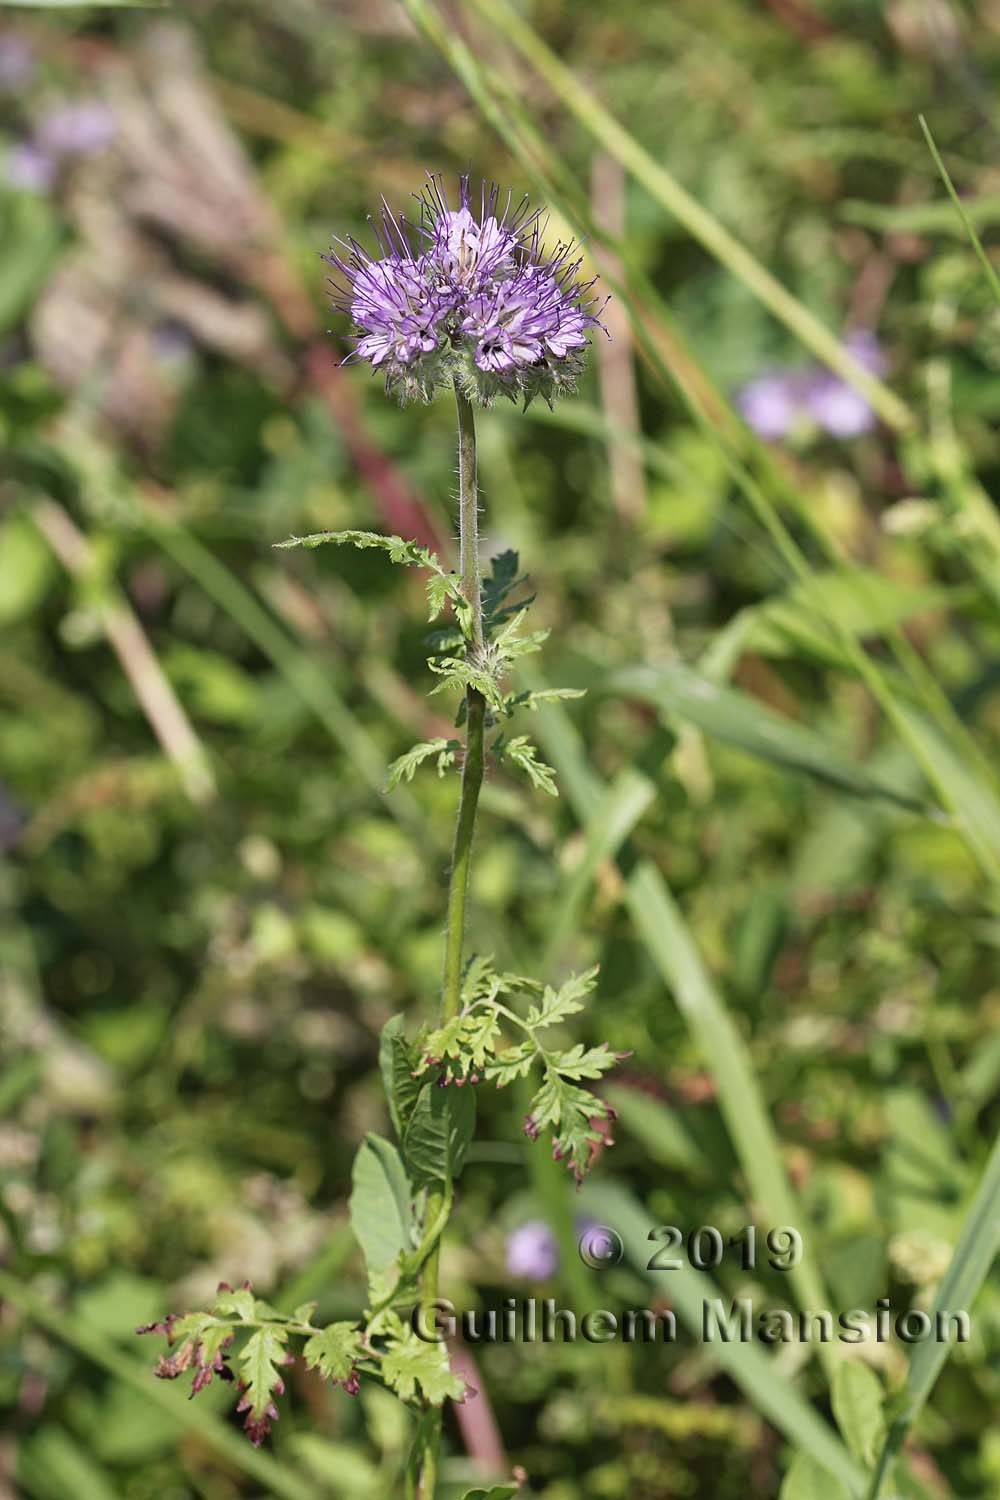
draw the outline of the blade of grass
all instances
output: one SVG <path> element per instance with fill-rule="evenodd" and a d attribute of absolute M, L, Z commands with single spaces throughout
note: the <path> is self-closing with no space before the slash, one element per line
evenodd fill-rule
<path fill-rule="evenodd" d="M 586 843 L 581 859 L 569 878 L 557 903 L 540 967 L 543 975 L 551 975 L 568 941 L 579 924 L 587 896 L 599 866 L 606 860 L 612 859 L 656 796 L 656 789 L 645 776 L 630 767 L 623 770 L 604 792 L 584 826 Z"/>
<path fill-rule="evenodd" d="M 820 1271 L 802 1224 L 802 1211 L 788 1180 L 771 1120 L 759 1087 L 749 1051 L 705 969 L 692 936 L 661 874 L 647 861 L 638 866 L 626 885 L 626 905 L 645 947 L 675 999 L 712 1072 L 717 1089 L 720 1109 L 744 1172 L 758 1221 L 798 1228 L 805 1246 L 801 1263 L 789 1273 L 802 1308 L 828 1307 Z M 824 1344 L 820 1351 L 828 1374 L 836 1361 Z"/>
<path fill-rule="evenodd" d="M 997 1139 L 967 1215 L 948 1269 L 939 1286 L 930 1315 L 934 1327 L 939 1313 L 969 1311 L 1000 1250 L 1000 1140 Z M 945 1340 L 930 1339 L 918 1345 L 910 1363 L 900 1414 L 891 1425 L 868 1492 L 868 1500 L 880 1500 L 894 1461 L 915 1421 L 928 1398 L 950 1352 L 951 1345 Z"/>
<path fill-rule="evenodd" d="M 805 772 L 854 795 L 886 799 L 909 811 L 927 814 L 933 812 L 904 790 L 897 788 L 832 750 L 828 739 L 770 710 L 751 697 L 712 681 L 680 663 L 667 663 L 661 666 L 644 666 L 614 673 L 603 686 L 609 690 L 642 699 L 669 713 L 678 713 L 704 732 L 771 762 Z"/>
<path fill-rule="evenodd" d="M 996 301 L 1000 304 L 1000 280 L 984 248 L 972 221 L 954 186 L 925 117 L 921 114 L 918 119 L 923 134 L 935 165 L 940 175 L 963 228 L 975 251 Z"/>
<path fill-rule="evenodd" d="M 412 829 L 424 827 L 416 802 L 404 787 L 397 788 L 389 799 L 383 796 L 386 772 L 385 757 L 351 711 L 323 669 L 296 645 L 231 571 L 189 531 L 154 514 L 150 506 L 141 507 L 141 521 L 148 534 L 226 612 L 274 665 L 351 761 L 360 776 L 391 814 Z"/>
<path fill-rule="evenodd" d="M 771 1224 L 786 1224 L 804 1230 L 804 1216 L 787 1177 L 777 1141 L 745 1045 L 704 970 L 693 943 L 658 871 L 643 863 L 626 884 L 626 902 L 642 942 L 671 989 L 716 1081 L 721 1109 L 738 1159 L 743 1167 L 756 1211 Z M 601 805 L 602 783 L 590 768 L 568 716 L 559 705 L 549 703 L 538 709 L 539 735 L 579 819 L 586 823 Z M 828 1307 L 821 1274 L 808 1246 L 809 1236 L 803 1233 L 806 1250 L 801 1263 L 790 1274 L 801 1307 Z M 825 1363 L 832 1366 L 829 1347 L 819 1346 Z M 671 952 L 663 934 L 669 930 L 676 952 Z"/>
<path fill-rule="evenodd" d="M 836 1435 L 776 1366 L 776 1362 L 753 1343 L 715 1343 L 699 1346 L 742 1389 L 749 1402 L 794 1444 L 806 1451 L 846 1485 L 854 1497 L 863 1493 L 865 1478 Z M 726 1302 L 711 1278 L 687 1265 L 659 1273 L 647 1270 L 650 1252 L 649 1231 L 661 1218 L 643 1207 L 627 1189 L 599 1177 L 584 1184 L 580 1197 L 582 1209 L 615 1229 L 621 1235 L 627 1255 L 634 1266 L 674 1306 L 697 1340 L 701 1341 L 706 1303 L 716 1299 Z"/>

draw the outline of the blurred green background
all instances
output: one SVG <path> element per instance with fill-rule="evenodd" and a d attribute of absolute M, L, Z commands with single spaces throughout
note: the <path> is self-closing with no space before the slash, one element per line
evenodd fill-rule
<path fill-rule="evenodd" d="M 268 1460 L 238 1441 L 217 1386 L 198 1399 L 154 1382 L 132 1327 L 244 1278 L 283 1306 L 317 1296 L 323 1316 L 354 1316 L 365 1293 L 344 1210 L 352 1155 L 365 1130 L 387 1128 L 375 1063 L 379 1028 L 395 1010 L 426 1018 L 435 1006 L 455 783 L 427 771 L 386 798 L 385 767 L 413 741 L 449 733 L 449 704 L 428 696 L 423 586 L 368 551 L 274 552 L 288 534 L 351 526 L 402 533 L 454 554 L 452 406 L 394 408 L 365 367 L 339 369 L 348 330 L 327 308 L 321 252 L 388 201 L 403 209 L 428 169 L 547 191 L 554 232 L 589 230 L 585 253 L 616 294 L 580 396 L 552 412 L 495 407 L 480 419 L 480 471 L 488 547 L 518 549 L 550 638 L 539 670 L 588 696 L 526 724 L 562 777 L 558 803 L 495 771 L 486 790 L 474 869 L 471 947 L 551 979 L 599 961 L 601 981 L 581 1037 L 633 1053 L 608 1089 L 622 1119 L 585 1199 L 523 1138 L 517 1099 L 485 1094 L 441 1277 L 459 1306 L 517 1293 L 643 1306 L 672 1287 L 643 1273 L 646 1245 L 618 1268 L 592 1273 L 573 1255 L 574 1215 L 628 1223 L 770 1227 L 786 1169 L 812 1260 L 834 1306 L 930 1306 L 994 1135 L 1000 1086 L 1000 819 L 995 782 L 1000 709 L 1000 524 L 989 496 L 1000 472 L 1000 323 L 988 280 L 947 197 L 917 121 L 924 114 L 987 249 L 1000 215 L 1000 7 L 992 0 L 541 1 L 517 9 L 549 50 L 531 59 L 497 7 L 370 0 L 222 1 L 163 9 L 0 9 L 0 1252 L 2 1260 L 0 1493 L 49 1500 L 168 1500 L 397 1495 L 406 1413 L 379 1389 L 354 1402 L 297 1373 Z M 742 1381 L 685 1336 L 673 1347 L 474 1350 L 475 1413 L 446 1420 L 448 1494 L 508 1458 L 547 1500 L 773 1497 L 798 1437 L 757 1378 Z M 1000 1497 L 1000 1290 L 989 1280 L 976 1303 L 973 1341 L 950 1360 L 912 1439 L 904 1484 L 913 1496 Z M 821 375 L 811 315 L 835 337 L 874 334 L 885 384 L 861 399 Z M 830 1404 L 814 1348 L 765 1352 L 777 1374 L 825 1424 Z M 536 1220 L 552 1228 L 562 1264 L 536 1281 L 508 1270 L 511 1234 Z M 786 1302 L 788 1278 L 728 1261 L 713 1275 L 727 1294 Z M 667 175 L 663 192 L 632 170 L 593 104 L 599 100 Z M 906 1349 L 895 1343 L 864 1352 L 890 1391 L 905 1379 Z M 753 267 L 768 267 L 794 299 L 781 317 Z M 544 59 L 560 59 L 587 93 L 577 109 Z M 669 195 L 680 183 L 710 216 L 704 232 Z M 737 262 L 711 238 L 720 223 L 753 259 Z M 781 1146 L 752 1134 L 760 1107 Z"/>

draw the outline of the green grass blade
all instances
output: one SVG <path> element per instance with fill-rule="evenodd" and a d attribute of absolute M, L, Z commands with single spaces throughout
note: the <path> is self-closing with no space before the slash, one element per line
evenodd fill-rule
<path fill-rule="evenodd" d="M 802 1226 L 802 1210 L 788 1180 L 766 1104 L 762 1098 L 749 1052 L 703 964 L 691 934 L 661 875 L 648 861 L 637 868 L 626 886 L 626 905 L 649 954 L 674 997 L 715 1079 L 721 1112 L 743 1170 L 756 1213 L 770 1225 L 797 1227 L 803 1235 L 803 1260 L 788 1273 L 803 1309 L 830 1306 L 819 1269 Z"/>
<path fill-rule="evenodd" d="M 802 1307 L 828 1307 L 821 1277 L 810 1252 L 802 1210 L 790 1185 L 746 1047 L 706 973 L 686 927 L 659 873 L 647 863 L 637 869 L 626 887 L 626 902 L 642 942 L 673 993 L 717 1083 L 720 1106 L 736 1153 L 742 1165 L 756 1209 L 772 1225 L 785 1224 L 802 1230 L 806 1250 L 801 1264 L 791 1273 Z M 539 736 L 560 777 L 578 817 L 585 823 L 600 804 L 601 782 L 590 769 L 565 710 L 553 703 L 538 710 Z M 821 1355 L 828 1356 L 827 1346 L 820 1345 Z"/>
<path fill-rule="evenodd" d="M 865 1478 L 836 1434 L 809 1405 L 769 1356 L 755 1343 L 715 1343 L 699 1346 L 743 1391 L 750 1403 L 795 1445 L 808 1452 L 856 1496 L 863 1493 Z M 646 1266 L 652 1250 L 647 1234 L 661 1219 L 642 1206 L 627 1189 L 600 1177 L 584 1184 L 580 1197 L 581 1210 L 614 1228 L 621 1235 L 628 1258 L 661 1296 L 665 1295 L 697 1340 L 702 1334 L 705 1301 L 721 1296 L 718 1288 L 709 1276 L 683 1264 L 675 1270 L 651 1273 Z"/>
<path fill-rule="evenodd" d="M 541 965 L 541 974 L 550 978 L 558 957 L 578 926 L 590 888 L 601 863 L 613 857 L 656 796 L 656 789 L 646 777 L 632 768 L 625 768 L 604 792 L 585 825 L 586 845 L 582 858 L 567 881 L 563 892 L 556 905 Z"/>
<path fill-rule="evenodd" d="M 1000 1250 L 1000 1142 L 998 1138 L 967 1215 L 948 1269 L 940 1284 L 930 1314 L 932 1325 L 936 1326 L 937 1314 L 945 1312 L 969 1312 Z M 949 1342 L 932 1337 L 918 1345 L 909 1367 L 901 1412 L 890 1428 L 868 1494 L 868 1500 L 880 1500 L 907 1435 L 927 1400 L 952 1347 Z"/>
<path fill-rule="evenodd" d="M 404 787 L 397 788 L 389 799 L 383 796 L 387 768 L 381 751 L 355 717 L 330 680 L 329 672 L 301 650 L 260 604 L 252 593 L 188 531 L 154 516 L 149 506 L 140 512 L 145 529 L 172 559 L 226 612 L 269 659 L 321 723 L 383 805 L 405 825 L 416 828 L 423 825 L 416 803 Z"/>
<path fill-rule="evenodd" d="M 978 853 L 981 864 L 1000 864 L 1000 804 L 992 788 L 978 775 L 969 761 L 962 758 L 940 731 L 920 711 L 908 704 L 899 703 L 896 710 L 906 724 L 908 737 L 919 749 L 921 763 L 931 771 L 935 785 L 942 789 L 958 828 L 971 848 Z"/>
<path fill-rule="evenodd" d="M 681 663 L 668 663 L 661 666 L 644 666 L 615 673 L 605 684 L 607 689 L 648 702 L 667 714 L 676 714 L 695 724 L 703 732 L 775 764 L 803 772 L 853 795 L 887 800 L 909 811 L 927 813 L 927 809 L 904 788 L 897 788 L 834 751 L 823 736 L 776 713 L 749 696 L 703 676 Z"/>
<path fill-rule="evenodd" d="M 919 122 L 931 155 L 966 234 L 971 242 L 995 299 L 1000 303 L 1000 280 L 987 254 L 966 208 L 959 196 L 937 147 L 925 117 L 920 115 Z"/>

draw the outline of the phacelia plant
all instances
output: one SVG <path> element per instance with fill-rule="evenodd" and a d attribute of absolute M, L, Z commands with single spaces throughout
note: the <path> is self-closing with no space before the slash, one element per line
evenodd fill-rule
<path fill-rule="evenodd" d="M 477 808 L 488 756 L 522 774 L 540 791 L 556 794 L 554 774 L 526 735 L 509 733 L 509 721 L 547 698 L 579 696 L 571 690 L 518 691 L 507 682 L 512 665 L 541 646 L 547 632 L 526 632 L 517 555 L 508 551 L 494 559 L 484 579 L 480 573 L 474 403 L 488 404 L 497 397 L 552 400 L 576 385 L 591 331 L 601 326 L 591 283 L 581 284 L 571 245 L 546 246 L 540 214 L 484 185 L 474 212 L 467 177 L 461 180 L 458 208 L 450 207 L 441 178 L 430 177 L 413 224 L 383 209 L 374 257 L 352 238 L 327 257 L 341 275 L 335 305 L 350 315 L 357 343 L 353 355 L 385 376 L 386 390 L 403 400 L 429 400 L 446 384 L 454 390 L 458 419 L 460 573 L 451 572 L 427 549 L 401 537 L 356 530 L 291 538 L 283 547 L 343 544 L 384 550 L 391 561 L 424 570 L 431 621 L 448 609 L 451 617 L 435 635 L 428 665 L 438 680 L 433 690 L 457 697 L 456 736 L 416 744 L 389 768 L 389 788 L 431 760 L 441 775 L 461 765 L 461 786 L 449 884 L 441 1002 L 436 1022 L 408 1036 L 401 1015 L 386 1024 L 380 1042 L 381 1073 L 396 1142 L 369 1133 L 354 1160 L 350 1212 L 368 1272 L 368 1304 L 363 1322 L 314 1326 L 315 1303 L 284 1316 L 251 1292 L 222 1285 L 213 1306 L 143 1328 L 166 1336 L 169 1349 L 155 1373 L 171 1379 L 191 1372 L 193 1393 L 217 1378 L 238 1381 L 246 1429 L 254 1444 L 265 1438 L 284 1390 L 283 1370 L 300 1350 L 306 1365 L 353 1395 L 364 1378 L 376 1379 L 415 1410 L 415 1436 L 407 1469 L 406 1495 L 425 1500 L 435 1495 L 442 1403 L 466 1399 L 465 1382 L 450 1369 L 446 1346 L 419 1338 L 407 1315 L 415 1306 L 432 1316 L 438 1293 L 438 1253 L 475 1121 L 477 1085 L 504 1086 L 535 1073 L 540 1079 L 523 1127 L 530 1141 L 545 1136 L 579 1182 L 607 1137 L 614 1110 L 590 1088 L 617 1060 L 607 1046 L 561 1045 L 559 1028 L 580 1010 L 597 982 L 594 969 L 558 986 L 497 970 L 491 958 L 464 954 L 465 914 Z M 515 1493 L 513 1485 L 491 1489 L 494 1500 Z"/>

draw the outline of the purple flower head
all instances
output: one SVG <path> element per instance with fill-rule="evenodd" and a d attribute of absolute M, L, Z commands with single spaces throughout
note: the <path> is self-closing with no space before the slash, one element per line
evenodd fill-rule
<path fill-rule="evenodd" d="M 43 148 L 56 155 L 84 155 L 94 153 L 104 148 L 114 136 L 115 130 L 114 118 L 109 109 L 100 101 L 92 100 L 58 105 L 49 111 L 41 121 L 38 131 L 38 141 Z"/>
<path fill-rule="evenodd" d="M 56 174 L 56 162 L 48 152 L 30 142 L 22 142 L 12 146 L 7 153 L 3 169 L 6 180 L 13 187 L 36 194 L 46 194 L 52 189 Z"/>
<path fill-rule="evenodd" d="M 510 1234 L 507 1241 L 506 1256 L 507 1269 L 512 1276 L 535 1281 L 545 1280 L 555 1274 L 559 1264 L 559 1254 L 557 1244 L 550 1228 L 543 1220 L 533 1220 L 522 1225 Z"/>
<path fill-rule="evenodd" d="M 388 389 L 404 399 L 430 399 L 438 388 L 457 380 L 466 393 L 487 404 L 498 394 L 547 399 L 572 388 L 581 370 L 590 328 L 600 325 L 599 312 L 592 311 L 592 283 L 580 284 L 571 245 L 544 246 L 538 213 L 483 184 L 477 211 L 471 205 L 468 177 L 461 178 L 459 207 L 451 208 L 441 178 L 432 175 L 419 202 L 417 223 L 395 217 L 383 202 L 381 222 L 373 227 L 379 253 L 373 257 L 355 240 L 341 241 L 326 259 L 337 269 L 344 285 L 335 285 L 335 306 L 350 316 L 358 343 L 351 357 L 363 359 L 385 374 Z"/>

